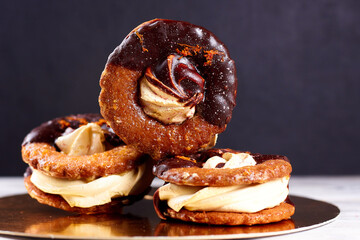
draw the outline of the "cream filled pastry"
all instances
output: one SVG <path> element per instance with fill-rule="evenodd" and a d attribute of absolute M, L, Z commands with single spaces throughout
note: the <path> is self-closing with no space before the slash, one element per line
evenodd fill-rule
<path fill-rule="evenodd" d="M 236 100 L 236 93 L 237 81 L 235 65 L 225 45 L 211 32 L 201 27 L 187 22 L 164 19 L 154 19 L 143 23 L 133 29 L 110 55 L 100 78 L 101 91 L 99 97 L 99 102 L 101 113 L 114 131 L 126 144 L 134 146 L 142 152 L 148 154 L 155 160 L 177 155 L 190 155 L 209 147 L 216 135 L 224 131 L 231 119 Z"/>
<path fill-rule="evenodd" d="M 159 87 L 151 83 L 144 77 L 140 83 L 140 96 L 141 102 L 144 107 L 144 112 L 148 115 L 162 122 L 167 124 L 176 123 L 181 123 L 187 119 L 193 117 L 195 112 L 195 106 L 187 105 L 187 102 L 182 102 L 177 98 L 169 94 L 164 91 Z"/>
<path fill-rule="evenodd" d="M 187 59 L 177 55 L 169 55 L 166 60 L 157 68 L 153 69 L 149 67 L 147 68 L 144 76 L 140 82 L 140 100 L 143 105 L 143 109 L 146 114 L 166 124 L 181 123 L 187 119 L 193 117 L 195 113 L 195 108 L 198 103 L 201 102 L 204 96 L 204 79 L 199 74 L 196 69 Z M 167 69 L 168 80 L 166 85 L 156 76 L 165 70 L 161 69 L 163 68 Z M 184 84 L 197 86 L 194 90 L 185 89 Z M 176 81 L 176 79 L 180 72 L 185 75 Z"/>
<path fill-rule="evenodd" d="M 97 213 L 108 213 L 120 210 L 122 206 L 129 204 L 136 200 L 140 200 L 146 192 L 152 180 L 151 167 L 151 160 L 133 148 L 124 144 L 112 131 L 99 114 L 83 114 L 58 118 L 47 122 L 32 130 L 26 137 L 22 146 L 22 153 L 23 159 L 30 167 L 25 176 L 25 185 L 30 195 L 42 203 L 69 211 L 88 214 Z"/>
<path fill-rule="evenodd" d="M 224 225 L 246 225 L 261 224 L 280 221 L 289 218 L 294 212 L 294 207 L 288 198 L 289 191 L 288 187 L 291 170 L 291 165 L 286 157 L 278 155 L 272 155 L 252 154 L 248 152 L 241 152 L 228 149 L 210 149 L 191 156 L 178 156 L 162 160 L 156 164 L 153 170 L 156 176 L 164 180 L 167 184 L 159 188 L 154 196 L 154 206 L 160 218 L 165 219 L 171 218 L 201 223 Z"/>

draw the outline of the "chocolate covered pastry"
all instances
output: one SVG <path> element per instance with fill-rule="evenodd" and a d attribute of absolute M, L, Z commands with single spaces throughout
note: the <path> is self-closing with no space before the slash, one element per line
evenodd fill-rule
<path fill-rule="evenodd" d="M 115 132 L 125 143 L 135 146 L 139 151 L 150 154 L 157 159 L 171 155 L 187 155 L 214 146 L 217 134 L 223 132 L 231 118 L 235 104 L 237 81 L 234 61 L 230 58 L 226 46 L 206 29 L 186 22 L 161 19 L 155 19 L 137 26 L 110 55 L 100 80 L 101 92 L 99 98 L 101 113 Z"/>
<path fill-rule="evenodd" d="M 180 156 L 164 159 L 156 163 L 153 170 L 155 175 L 168 183 L 158 189 L 154 195 L 154 206 L 159 217 L 163 219 L 176 219 L 193 222 L 220 225 L 246 225 L 263 224 L 280 221 L 291 217 L 296 209 L 288 198 L 288 184 L 292 168 L 286 156 L 254 154 L 226 149 L 210 149 L 191 156 Z"/>
<path fill-rule="evenodd" d="M 156 160 L 153 173 L 168 183 L 154 193 L 154 208 L 161 219 L 176 219 L 188 222 L 222 225 L 250 225 L 271 223 L 289 219 L 296 209 L 288 198 L 288 184 L 292 168 L 285 156 L 255 154 L 227 149 L 210 149 L 215 146 L 217 135 L 224 131 L 231 119 L 237 92 L 237 81 L 235 65 L 224 44 L 206 29 L 186 22 L 161 19 L 154 19 L 140 25 L 130 32 L 119 46 L 110 55 L 100 79 L 101 90 L 99 100 L 102 117 L 96 114 L 76 115 L 54 119 L 32 130 L 25 139 L 22 146 L 22 158 L 29 166 L 25 176 L 25 185 L 30 195 L 41 203 L 65 210 L 88 214 L 114 212 L 143 197 L 152 180 L 151 165 Z"/>
<path fill-rule="evenodd" d="M 121 207 L 141 198 L 147 191 L 152 180 L 151 167 L 151 159 L 138 151 L 133 147 L 125 145 L 106 124 L 105 120 L 99 114 L 80 114 L 57 118 L 47 122 L 34 129 L 26 136 L 22 145 L 22 158 L 29 166 L 25 176 L 25 185 L 30 195 L 41 203 L 65 210 L 86 214 L 103 213 L 118 211 Z"/>

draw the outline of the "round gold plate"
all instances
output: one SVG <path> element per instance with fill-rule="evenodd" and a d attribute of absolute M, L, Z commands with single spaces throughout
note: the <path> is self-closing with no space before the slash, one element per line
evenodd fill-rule
<path fill-rule="evenodd" d="M 286 234 L 306 230 L 324 225 L 332 221 L 339 215 L 340 211 L 337 207 L 329 203 L 302 197 L 294 196 L 290 196 L 296 207 L 296 211 L 291 219 L 272 224 L 249 226 L 212 226 L 174 221 L 161 221 L 154 212 L 151 200 L 144 199 L 130 206 L 123 209 L 123 214 L 111 215 L 77 215 L 40 204 L 35 200 L 25 194 L 0 198 L 0 235 L 8 237 L 53 238 L 64 239 L 129 239 L 133 240 L 138 239 L 230 239 L 251 238 Z"/>

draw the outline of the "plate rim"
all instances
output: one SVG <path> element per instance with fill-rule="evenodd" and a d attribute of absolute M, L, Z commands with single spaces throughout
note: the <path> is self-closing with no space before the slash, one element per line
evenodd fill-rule
<path fill-rule="evenodd" d="M 230 234 L 208 235 L 199 235 L 177 236 L 128 236 L 106 237 L 102 237 L 102 239 L 113 240 L 148 240 L 152 239 L 169 240 L 177 240 L 200 239 L 198 240 L 207 239 L 243 239 L 248 238 L 267 237 L 278 236 L 300 232 L 306 231 L 320 227 L 328 224 L 333 222 L 340 216 L 341 212 L 340 208 L 334 204 L 329 202 L 324 201 L 302 196 L 289 194 L 290 199 L 293 197 L 306 199 L 309 200 L 321 202 L 335 207 L 338 211 L 336 216 L 326 221 L 320 223 L 288 230 L 270 232 L 256 233 L 248 233 Z M 47 234 L 29 234 L 21 232 L 17 232 L 5 230 L 0 230 L 0 237 L 22 237 L 26 238 L 49 239 L 88 239 L 90 240 L 99 239 L 99 237 L 94 237 L 88 236 L 84 237 L 67 235 Z M 27 195 L 26 194 L 20 194 L 1 197 L 1 198 L 10 197 L 14 197 L 18 195 Z"/>

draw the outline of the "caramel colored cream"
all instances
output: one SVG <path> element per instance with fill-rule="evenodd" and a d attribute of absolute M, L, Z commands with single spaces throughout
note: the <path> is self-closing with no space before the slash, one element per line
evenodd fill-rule
<path fill-rule="evenodd" d="M 167 93 L 160 88 L 156 86 L 151 84 L 144 76 L 140 82 L 140 99 L 143 106 L 143 109 L 146 114 L 166 124 L 181 123 L 187 119 L 193 117 L 195 112 L 195 106 L 186 106 L 187 102 L 180 102 L 179 99 Z"/>
<path fill-rule="evenodd" d="M 89 155 L 96 153 L 100 153 L 105 151 L 105 148 L 103 142 L 105 139 L 104 134 L 100 126 L 94 123 L 89 123 L 85 125 L 78 128 L 72 132 L 59 137 L 55 141 L 55 143 L 60 149 L 63 153 L 74 156 Z"/>
<path fill-rule="evenodd" d="M 105 176 L 92 181 L 80 180 L 71 180 L 52 177 L 46 175 L 39 171 L 34 169 L 30 179 L 33 184 L 42 191 L 47 193 L 61 195 L 68 203 L 72 207 L 79 207 L 86 208 L 98 205 L 102 205 L 111 202 L 112 197 L 113 198 L 129 195 L 138 181 L 144 173 L 145 169 L 145 163 L 136 169 L 122 174 Z M 63 153 L 74 156 L 78 156 L 104 152 L 105 148 L 103 142 L 105 138 L 101 127 L 93 123 L 89 123 L 89 124 L 82 126 L 70 133 L 62 135 L 55 140 L 56 145 L 58 146 Z"/>
<path fill-rule="evenodd" d="M 128 196 L 131 192 L 136 184 L 143 174 L 145 169 L 145 163 L 137 169 L 122 174 L 105 176 L 89 182 L 82 180 L 70 180 L 57 178 L 45 175 L 39 171 L 33 169 L 33 172 L 31 176 L 31 182 L 38 188 L 44 192 L 52 194 L 56 194 L 60 195 L 68 202 L 71 207 L 79 207 L 86 208 L 98 205 L 102 205 L 111 202 L 112 198 L 124 196 Z"/>
<path fill-rule="evenodd" d="M 264 183 L 256 184 L 246 184 L 224 187 L 201 187 L 177 185 L 170 183 L 165 185 L 159 189 L 159 194 L 160 200 L 167 201 L 168 206 L 174 210 L 178 211 L 183 208 L 192 211 L 208 211 L 231 212 L 236 212 L 253 213 L 268 208 L 275 207 L 285 200 L 289 192 L 288 187 L 289 177 L 284 177 Z M 250 154 L 244 153 L 236 153 L 223 153 L 222 157 L 215 156 L 208 159 L 202 168 L 238 168 L 246 166 L 252 166 L 257 164 Z"/>
<path fill-rule="evenodd" d="M 275 207 L 285 200 L 289 192 L 287 187 L 289 179 L 289 177 L 286 177 L 260 184 L 244 184 L 235 186 L 223 187 L 205 187 L 183 186 L 172 184 L 170 183 L 160 188 L 159 193 L 160 200 L 167 201 L 168 206 L 177 212 L 182 208 L 192 211 L 208 211 L 231 212 L 239 212 L 250 213 L 259 211 L 268 208 Z"/>

